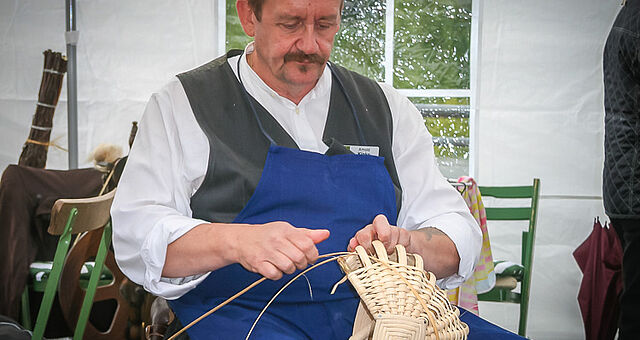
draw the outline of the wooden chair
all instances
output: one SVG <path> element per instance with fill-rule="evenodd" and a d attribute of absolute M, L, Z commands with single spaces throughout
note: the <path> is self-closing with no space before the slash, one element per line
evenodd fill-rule
<path fill-rule="evenodd" d="M 44 295 L 40 307 L 32 339 L 42 339 L 56 292 L 59 291 L 59 297 L 67 296 L 74 291 L 73 287 L 60 285 L 61 290 L 58 287 L 61 276 L 66 275 L 74 278 L 75 282 L 79 284 L 81 267 L 85 264 L 85 258 L 73 260 L 68 251 L 70 246 L 72 235 L 89 232 L 79 240 L 99 237 L 92 244 L 99 244 L 97 248 L 85 245 L 80 253 L 87 254 L 89 249 L 94 248 L 95 250 L 91 256 L 95 256 L 94 264 L 88 282 L 85 281 L 86 288 L 81 306 L 72 309 L 78 310 L 74 336 L 74 340 L 83 338 L 99 282 L 102 276 L 102 284 L 106 287 L 113 286 L 113 278 L 105 277 L 104 265 L 111 239 L 110 207 L 115 193 L 115 190 L 104 195 L 85 199 L 60 199 L 56 201 L 52 209 L 50 226 L 48 232 L 53 235 L 59 235 L 60 237 L 51 269 L 41 286 L 44 286 Z M 83 242 L 79 241 L 74 245 L 74 249 Z M 115 299 L 119 295 L 115 286 Z M 111 268 L 118 269 L 113 262 Z M 66 303 L 74 306 L 72 302 Z M 67 301 L 73 301 L 69 297 Z M 66 269 L 66 273 L 62 273 Z"/>
<path fill-rule="evenodd" d="M 487 220 L 516 221 L 528 221 L 528 229 L 522 233 L 522 242 L 521 265 L 514 266 L 505 271 L 503 275 L 498 275 L 495 287 L 490 291 L 478 296 L 479 301 L 505 302 L 518 303 L 520 307 L 518 334 L 522 336 L 526 336 L 526 331 L 531 281 L 536 222 L 540 185 L 540 179 L 534 178 L 532 186 L 514 186 L 508 187 L 486 186 L 478 186 L 482 197 L 493 197 L 503 199 L 531 199 L 527 207 L 485 207 Z M 517 286 L 517 282 L 520 282 L 520 293 L 513 291 Z"/>

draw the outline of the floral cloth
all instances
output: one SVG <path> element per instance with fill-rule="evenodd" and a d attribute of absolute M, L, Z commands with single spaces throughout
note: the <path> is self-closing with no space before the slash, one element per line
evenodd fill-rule
<path fill-rule="evenodd" d="M 448 291 L 447 297 L 451 302 L 472 312 L 478 315 L 478 294 L 487 292 L 493 288 L 495 284 L 496 278 L 490 244 L 489 236 L 487 230 L 487 222 L 486 215 L 480 192 L 476 183 L 471 177 L 463 176 L 458 179 L 459 183 L 467 184 L 459 189 L 472 214 L 478 223 L 482 232 L 483 238 L 482 248 L 479 260 L 476 265 L 474 275 L 459 287 Z"/>

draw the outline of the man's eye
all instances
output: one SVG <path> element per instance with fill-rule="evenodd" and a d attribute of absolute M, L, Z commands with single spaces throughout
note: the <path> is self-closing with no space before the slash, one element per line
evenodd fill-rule
<path fill-rule="evenodd" d="M 322 20 L 317 22 L 316 21 L 316 25 L 317 29 L 324 30 L 326 30 L 334 28 L 337 24 L 338 23 L 332 20 Z"/>
<path fill-rule="evenodd" d="M 280 26 L 288 30 L 292 30 L 296 28 L 299 25 L 296 23 L 290 23 L 292 24 L 286 23 L 287 24 L 282 23 L 284 24 L 280 24 Z"/>

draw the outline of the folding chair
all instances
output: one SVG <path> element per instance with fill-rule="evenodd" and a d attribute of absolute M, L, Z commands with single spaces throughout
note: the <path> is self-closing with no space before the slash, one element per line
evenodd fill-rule
<path fill-rule="evenodd" d="M 535 232 L 539 195 L 540 179 L 534 178 L 532 186 L 512 186 L 508 187 L 488 186 L 478 186 L 482 197 L 493 197 L 501 199 L 531 199 L 526 207 L 485 207 L 487 220 L 516 221 L 528 221 L 528 229 L 522 233 L 522 245 L 521 264 L 507 267 L 502 274 L 498 274 L 495 287 L 490 291 L 478 296 L 479 301 L 505 302 L 518 303 L 520 307 L 518 334 L 525 337 L 527 321 L 530 291 Z M 520 292 L 515 292 L 518 282 L 520 282 Z M 497 261 L 495 266 L 498 266 L 501 261 Z"/>
<path fill-rule="evenodd" d="M 38 284 L 39 288 L 44 286 L 44 295 L 40 307 L 32 339 L 42 339 L 49 316 L 53 301 L 58 290 L 58 286 L 70 245 L 72 235 L 95 230 L 102 228 L 101 237 L 93 266 L 90 270 L 90 276 L 74 333 L 74 340 L 82 339 L 89 316 L 97 286 L 102 275 L 103 281 L 111 281 L 106 273 L 102 273 L 108 248 L 111 242 L 110 206 L 116 190 L 101 196 L 84 199 L 60 199 L 56 201 L 52 209 L 50 226 L 48 232 L 53 235 L 60 235 L 60 237 L 51 269 L 47 274 L 45 280 L 41 280 Z M 28 302 L 23 304 L 23 310 L 28 310 Z"/>

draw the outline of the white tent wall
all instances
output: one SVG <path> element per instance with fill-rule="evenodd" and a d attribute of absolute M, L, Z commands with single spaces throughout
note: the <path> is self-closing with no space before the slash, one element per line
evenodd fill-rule
<path fill-rule="evenodd" d="M 602 216 L 601 181 L 603 126 L 602 51 L 607 34 L 619 7 L 619 0 L 491 0 L 480 3 L 480 21 L 476 99 L 477 112 L 476 178 L 483 185 L 529 184 L 534 176 L 542 179 L 542 196 L 540 205 L 528 334 L 535 339 L 583 339 L 583 328 L 576 299 L 581 275 L 570 253 L 588 236 L 594 216 Z M 126 148 L 131 121 L 140 119 L 148 97 L 173 75 L 201 64 L 219 54 L 217 35 L 217 0 L 170 1 L 166 0 L 113 1 L 99 0 L 77 0 L 77 27 L 80 32 L 77 61 L 78 80 L 79 159 L 81 167 L 90 165 L 87 158 L 91 150 L 100 143 L 114 143 Z M 1 0 L 0 8 L 0 169 L 16 162 L 29 131 L 41 78 L 43 51 L 48 48 L 65 53 L 64 28 L 65 12 L 64 1 Z M 519 249 L 508 245 L 520 241 L 520 232 L 503 227 L 490 230 L 495 258 L 519 258 Z M 517 329 L 517 306 L 481 303 L 481 315 L 511 329 Z M 67 143 L 66 83 L 55 115 L 52 139 L 64 147 Z M 67 169 L 67 153 L 50 147 L 47 168 Z"/>
<path fill-rule="evenodd" d="M 583 326 L 576 298 L 582 276 L 571 253 L 590 234 L 594 216 L 604 217 L 601 196 L 601 176 L 603 157 L 603 96 L 602 53 L 607 34 L 620 7 L 619 0 L 569 0 L 505 1 L 482 1 L 477 101 L 477 178 L 481 185 L 521 185 L 531 183 L 533 177 L 541 178 L 541 199 L 539 209 L 528 328 L 528 336 L 535 339 L 584 339 Z M 520 248 L 511 245 L 519 244 L 521 230 L 500 225 L 489 229 L 494 258 L 520 260 Z M 518 305 L 480 303 L 481 316 L 512 329 L 517 329 Z"/>
<path fill-rule="evenodd" d="M 102 143 L 120 144 L 126 154 L 131 121 L 140 119 L 146 103 L 152 92 L 156 91 L 174 75 L 209 61 L 218 54 L 216 0 L 173 1 L 167 0 L 141 1 L 93 1 L 77 0 L 77 25 L 80 35 L 77 51 L 78 95 L 78 143 L 80 167 L 91 166 L 88 157 L 93 148 Z M 65 1 L 1 0 L 0 5 L 0 100 L 0 168 L 4 169 L 9 164 L 16 163 L 28 134 L 36 104 L 41 77 L 44 50 L 49 49 L 67 54 L 64 37 L 65 25 Z M 66 78 L 54 118 L 52 140 L 67 148 Z M 68 169 L 67 153 L 56 148 L 49 148 L 47 169 Z"/>

